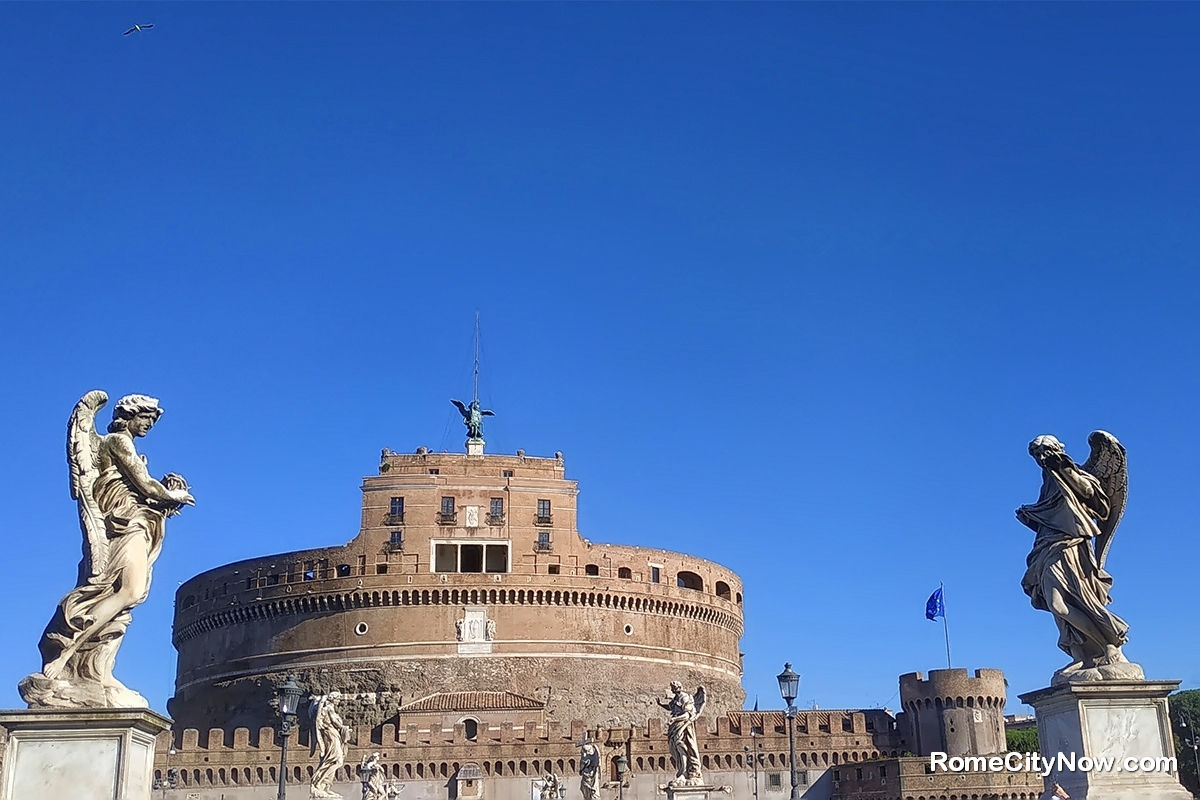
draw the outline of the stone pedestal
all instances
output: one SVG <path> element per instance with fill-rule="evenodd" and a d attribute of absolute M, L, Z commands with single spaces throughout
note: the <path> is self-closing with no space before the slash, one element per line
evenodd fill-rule
<path fill-rule="evenodd" d="M 54 797 L 74 800 L 151 800 L 155 737 L 170 726 L 171 720 L 147 709 L 45 709 L 0 711 L 0 725 L 6 736 L 0 780 L 0 800 L 49 800 Z"/>
<path fill-rule="evenodd" d="M 672 787 L 668 784 L 664 787 L 668 800 L 709 800 L 710 796 L 724 794 L 729 796 L 732 792 L 732 787 L 728 786 L 705 785 Z"/>
<path fill-rule="evenodd" d="M 1181 682 L 1177 681 L 1109 680 L 1065 684 L 1020 695 L 1021 701 L 1034 707 L 1036 713 L 1041 757 L 1055 760 L 1052 773 L 1046 780 L 1048 799 L 1056 783 L 1074 800 L 1190 800 L 1190 795 L 1179 782 L 1177 773 L 1160 767 L 1175 755 L 1168 714 L 1167 697 Z M 1081 756 L 1092 762 L 1090 771 L 1079 769 Z M 1111 768 L 1101 768 L 1111 758 Z"/>
<path fill-rule="evenodd" d="M 485 441 L 481 439 L 469 439 L 466 441 L 467 455 L 480 456 L 484 454 Z"/>

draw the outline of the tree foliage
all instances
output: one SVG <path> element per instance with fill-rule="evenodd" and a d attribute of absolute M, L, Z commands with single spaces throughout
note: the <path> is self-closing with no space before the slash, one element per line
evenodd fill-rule
<path fill-rule="evenodd" d="M 1169 698 L 1171 722 L 1181 784 L 1195 797 L 1200 797 L 1200 777 L 1197 773 L 1196 752 L 1195 746 L 1200 744 L 1200 739 L 1194 738 L 1200 735 L 1200 688 L 1173 693 Z"/>
<path fill-rule="evenodd" d="M 1006 736 L 1007 748 L 1009 752 L 1020 752 L 1029 753 L 1038 752 L 1038 735 L 1036 727 L 1015 729 L 1006 729 Z"/>

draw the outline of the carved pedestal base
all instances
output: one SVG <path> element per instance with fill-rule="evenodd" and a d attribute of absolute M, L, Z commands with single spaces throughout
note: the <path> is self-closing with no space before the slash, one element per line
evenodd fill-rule
<path fill-rule="evenodd" d="M 1021 701 L 1034 707 L 1036 713 L 1041 757 L 1055 760 L 1052 774 L 1046 779 L 1046 800 L 1055 796 L 1053 790 L 1055 783 L 1074 800 L 1190 800 L 1190 795 L 1179 783 L 1177 774 L 1160 768 L 1164 761 L 1175 757 L 1167 707 L 1167 695 L 1179 686 L 1180 681 L 1108 680 L 1065 684 L 1020 695 Z M 1091 761 L 1091 770 L 1079 769 L 1081 756 Z M 1107 759 L 1111 759 L 1111 768 L 1102 768 Z"/>
<path fill-rule="evenodd" d="M 468 439 L 466 442 L 467 454 L 477 456 L 483 455 L 485 443 L 482 439 Z"/>
<path fill-rule="evenodd" d="M 705 785 L 685 786 L 674 786 L 668 784 L 659 788 L 666 793 L 668 800 L 709 800 L 710 796 L 716 794 L 732 794 L 732 787 L 728 786 Z"/>
<path fill-rule="evenodd" d="M 153 761 L 156 736 L 170 727 L 170 720 L 148 709 L 41 709 L 36 710 L 0 712 L 0 727 L 8 734 L 0 777 L 0 800 L 39 800 L 53 798 L 69 798 L 73 800 L 149 800 L 152 796 Z"/>

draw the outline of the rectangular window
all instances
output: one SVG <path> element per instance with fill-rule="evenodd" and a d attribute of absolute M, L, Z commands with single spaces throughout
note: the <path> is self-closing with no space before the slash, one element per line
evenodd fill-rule
<path fill-rule="evenodd" d="M 537 534 L 537 538 L 536 549 L 542 551 L 547 551 L 551 549 L 550 533 L 547 531 L 539 531 Z"/>
<path fill-rule="evenodd" d="M 456 545 L 452 544 L 435 544 L 435 563 L 434 568 L 435 572 L 457 572 L 457 563 L 458 549 Z"/>
<path fill-rule="evenodd" d="M 433 475 L 438 475 L 440 474 L 440 470 L 436 468 L 432 468 L 428 470 L 428 474 Z"/>
<path fill-rule="evenodd" d="M 316 576 L 315 569 L 315 561 L 305 561 L 304 567 L 303 580 L 308 581 L 314 580 Z"/>
<path fill-rule="evenodd" d="M 651 574 L 651 583 L 661 583 L 661 577 L 660 568 L 656 566 L 652 566 L 650 570 Z"/>
<path fill-rule="evenodd" d="M 865 726 L 867 732 L 875 732 L 875 726 L 874 719 L 870 717 L 866 717 Z"/>
<path fill-rule="evenodd" d="M 547 499 L 539 499 L 537 502 L 537 513 L 536 522 L 540 524 L 546 524 L 550 523 L 552 519 L 551 508 L 551 501 Z"/>
<path fill-rule="evenodd" d="M 514 472 L 511 470 L 502 470 L 502 477 L 506 478 L 510 478 L 514 477 Z"/>
<path fill-rule="evenodd" d="M 508 544 L 488 544 L 485 548 L 485 572 L 490 573 L 508 573 Z"/>
<path fill-rule="evenodd" d="M 547 568 L 547 573 L 552 575 L 556 575 L 560 574 L 560 565 L 556 564 L 550 564 Z"/>
<path fill-rule="evenodd" d="M 782 788 L 782 775 L 779 773 L 768 773 L 768 786 L 771 788 Z"/>
<path fill-rule="evenodd" d="M 455 513 L 455 499 L 452 497 L 442 497 L 440 507 L 442 508 L 440 513 L 444 516 L 453 516 Z"/>
<path fill-rule="evenodd" d="M 399 549 L 403 547 L 403 530 L 394 530 L 390 532 L 389 545 L 393 549 Z"/>
<path fill-rule="evenodd" d="M 853 719 L 850 717 L 844 717 L 842 721 L 842 728 L 844 732 L 853 732 Z"/>
<path fill-rule="evenodd" d="M 376 574 L 387 574 L 388 570 L 388 563 L 376 563 L 375 568 Z"/>
<path fill-rule="evenodd" d="M 509 572 L 509 543 L 434 542 L 434 573 L 479 573 L 502 574 Z"/>
<path fill-rule="evenodd" d="M 357 558 L 357 566 L 359 575 L 366 575 L 366 555 L 359 555 Z"/>
<path fill-rule="evenodd" d="M 389 515 L 396 521 L 403 521 L 404 513 L 404 497 L 390 497 L 390 508 Z"/>
<path fill-rule="evenodd" d="M 479 573 L 483 572 L 483 545 L 474 544 L 459 545 L 459 567 L 458 571 L 464 573 Z"/>
<path fill-rule="evenodd" d="M 841 779 L 840 770 L 834 770 L 833 773 L 833 780 L 836 781 L 840 781 Z"/>
<path fill-rule="evenodd" d="M 268 579 L 268 585 L 274 586 L 280 584 L 280 575 L 276 573 L 277 574 L 271 574 Z"/>
<path fill-rule="evenodd" d="M 504 499 L 501 497 L 494 497 L 490 499 L 489 512 L 491 516 L 498 519 L 503 518 L 504 514 Z"/>
<path fill-rule="evenodd" d="M 887 776 L 887 766 L 880 766 L 879 771 L 879 775 L 881 779 L 885 779 Z"/>
<path fill-rule="evenodd" d="M 855 779 L 860 782 L 863 778 L 862 768 L 856 768 L 855 773 Z"/>

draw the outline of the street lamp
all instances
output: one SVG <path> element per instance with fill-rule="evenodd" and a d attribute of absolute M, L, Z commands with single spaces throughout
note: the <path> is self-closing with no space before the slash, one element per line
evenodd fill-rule
<path fill-rule="evenodd" d="M 793 704 L 798 692 L 798 687 L 800 676 L 792 670 L 790 662 L 785 664 L 784 671 L 777 676 L 781 694 L 787 705 L 786 716 L 788 724 L 789 746 L 789 760 L 791 783 L 791 800 L 799 800 L 800 796 L 799 789 L 798 775 L 796 767 L 794 719 L 797 712 Z"/>
<path fill-rule="evenodd" d="M 301 687 L 295 682 L 294 675 L 288 675 L 284 683 L 275 688 L 278 705 L 278 712 L 281 719 L 280 729 L 281 749 L 278 800 L 286 800 L 287 764 L 287 750 L 288 736 L 292 726 L 295 722 L 298 704 L 303 691 Z"/>
<path fill-rule="evenodd" d="M 623 800 L 623 791 L 626 773 L 628 766 L 628 761 L 624 753 L 619 753 L 615 759 L 615 764 L 617 775 L 618 784 L 619 800 Z"/>
<path fill-rule="evenodd" d="M 1181 704 L 1180 709 L 1180 727 L 1187 729 L 1188 737 L 1190 738 L 1190 745 L 1193 750 L 1195 769 L 1198 781 L 1200 781 L 1200 741 L 1198 741 L 1198 732 L 1192 723 L 1192 719 L 1189 710 Z M 1185 738 L 1185 744 L 1189 743 Z"/>

